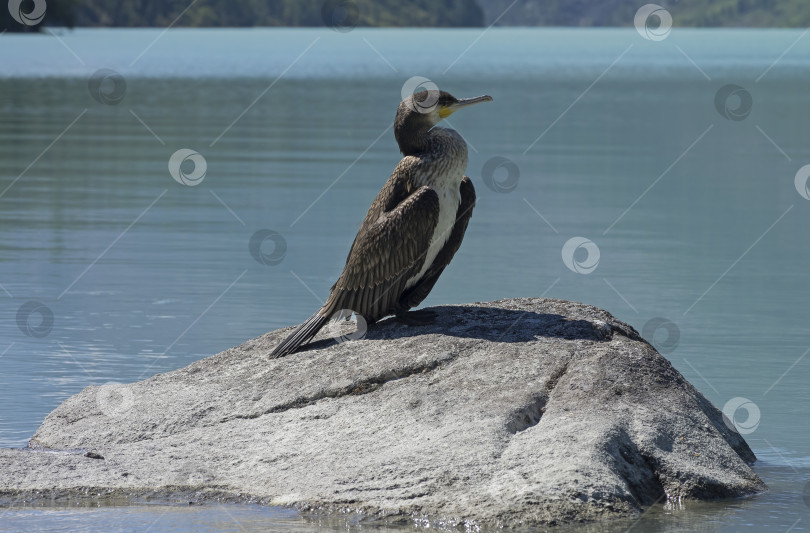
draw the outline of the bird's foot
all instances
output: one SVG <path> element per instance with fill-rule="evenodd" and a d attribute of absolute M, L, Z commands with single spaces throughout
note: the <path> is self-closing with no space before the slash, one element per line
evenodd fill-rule
<path fill-rule="evenodd" d="M 411 326 L 422 326 L 431 324 L 435 322 L 438 315 L 437 312 L 429 310 L 423 309 L 422 310 L 410 311 L 398 313 L 396 315 L 396 319 L 402 323 Z"/>

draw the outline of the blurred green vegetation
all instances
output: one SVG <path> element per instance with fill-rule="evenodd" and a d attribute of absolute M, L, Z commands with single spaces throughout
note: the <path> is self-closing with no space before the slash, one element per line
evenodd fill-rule
<path fill-rule="evenodd" d="M 682 0 L 678 2 L 669 2 L 673 16 L 675 24 L 681 26 L 729 26 L 752 27 L 805 27 L 810 26 L 810 3 L 806 0 L 714 0 L 710 1 L 694 0 Z"/>
<path fill-rule="evenodd" d="M 689 27 L 810 27 L 810 1 L 806 0 L 519 0 L 512 6 L 513 0 L 478 0 L 485 12 L 486 24 L 500 18 L 496 24 L 508 26 L 632 26 L 635 13 L 645 3 L 655 3 L 667 9 L 672 16 L 674 26 Z"/>
<path fill-rule="evenodd" d="M 405 2 L 397 0 L 198 0 L 192 4 L 190 0 L 47 0 L 47 12 L 44 25 L 86 26 L 165 27 L 177 19 L 175 26 L 208 27 L 294 26 L 419 26 L 425 27 L 480 26 L 484 25 L 483 12 L 475 0 L 416 0 Z M 3 9 L 3 15 L 0 19 L 0 29 L 25 30 L 23 26 L 12 19 Z M 23 5 L 25 12 L 33 10 L 33 0 L 24 0 Z"/>
<path fill-rule="evenodd" d="M 176 26 L 209 27 L 293 26 L 358 26 L 463 27 L 485 26 L 494 23 L 503 26 L 631 26 L 635 12 L 643 4 L 643 0 L 514 0 L 329 0 L 198 0 L 192 3 L 188 0 L 47 0 L 47 12 L 43 24 L 27 27 L 15 21 L 6 9 L 0 9 L 0 30 L 21 31 L 35 31 L 44 25 L 59 26 L 84 26 L 165 27 L 174 22 Z M 810 0 L 654 0 L 671 12 L 675 26 L 810 27 Z M 21 0 L 23 12 L 33 11 L 35 0 Z"/>

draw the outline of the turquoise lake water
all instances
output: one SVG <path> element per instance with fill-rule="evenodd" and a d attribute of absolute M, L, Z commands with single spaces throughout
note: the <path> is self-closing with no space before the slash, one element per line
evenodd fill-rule
<path fill-rule="evenodd" d="M 726 407 L 760 460 L 754 468 L 772 490 L 742 501 L 653 507 L 640 521 L 568 528 L 583 531 L 798 531 L 810 524 L 810 293 L 810 188 L 810 89 L 810 37 L 797 30 L 675 30 L 663 41 L 647 41 L 631 29 L 359 30 L 342 33 L 322 29 L 170 30 L 78 30 L 39 35 L 0 35 L 0 446 L 23 447 L 49 411 L 87 385 L 133 381 L 178 368 L 273 329 L 301 322 L 317 308 L 340 272 L 360 221 L 400 157 L 390 127 L 405 84 L 418 75 L 459 97 L 491 94 L 495 101 L 452 116 L 448 123 L 469 141 L 469 174 L 480 198 L 463 245 L 424 305 L 434 305 L 542 295 L 602 306 L 649 337 L 680 372 L 719 408 Z M 134 506 L 93 509 L 16 508 L 0 511 L 0 529 L 27 531 L 230 531 L 346 529 L 345 523 L 310 522 L 288 511 L 250 506 Z M 183 148 L 200 154 L 181 165 Z"/>

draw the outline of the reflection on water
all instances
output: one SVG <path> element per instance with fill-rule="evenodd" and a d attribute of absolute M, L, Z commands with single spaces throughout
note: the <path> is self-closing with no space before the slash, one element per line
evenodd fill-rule
<path fill-rule="evenodd" d="M 301 518 L 296 511 L 276 508 L 268 509 L 260 506 L 246 505 L 178 505 L 140 505 L 111 507 L 31 508 L 11 511 L 1 514 L 4 531 L 69 531 L 78 533 L 96 531 L 113 533 L 134 531 L 167 532 L 183 531 L 208 532 L 281 531 L 297 532 L 312 531 L 314 526 L 323 531 L 339 531 L 346 528 L 345 523 L 335 522 L 331 524 L 314 522 Z"/>
<path fill-rule="evenodd" d="M 358 30 L 341 35 L 320 31 L 171 31 L 135 64 L 132 59 L 160 33 L 154 30 L 78 31 L 60 37 L 85 62 L 82 66 L 53 36 L 1 36 L 0 45 L 0 446 L 22 446 L 52 408 L 87 385 L 131 381 L 177 368 L 269 330 L 305 320 L 328 294 L 366 209 L 399 158 L 390 127 L 404 80 L 422 74 L 457 96 L 493 95 L 495 102 L 453 115 L 450 122 L 470 144 L 469 171 L 480 197 L 463 246 L 425 304 L 429 305 L 544 294 L 602 306 L 641 331 L 646 327 L 672 363 L 718 407 L 739 396 L 757 403 L 762 418 L 747 439 L 764 461 L 756 469 L 773 490 L 746 501 L 652 509 L 632 531 L 786 529 L 808 509 L 801 497 L 810 464 L 792 458 L 809 457 L 807 376 L 806 269 L 810 256 L 806 241 L 810 204 L 795 185 L 796 170 L 810 161 L 805 124 L 810 123 L 809 52 L 799 45 L 773 63 L 800 34 L 792 31 L 674 31 L 665 42 L 643 42 L 633 30 L 491 30 L 448 71 L 447 67 L 479 34 L 475 31 Z M 236 514 L 245 529 L 311 527 L 297 517 L 256 507 L 134 507 L 95 510 L 13 510 L 5 516 L 20 528 L 115 529 L 115 521 L 178 530 L 227 530 Z M 185 186 L 169 174 L 169 159 L 182 148 L 195 151 L 204 159 L 205 174 L 198 185 Z M 716 96 L 729 83 L 744 87 L 754 105 L 743 120 L 730 120 L 717 111 Z M 119 72 L 127 84 L 116 106 L 92 96 L 87 82 L 100 67 Z M 598 262 L 588 275 L 569 266 L 592 260 L 582 248 L 564 263 L 560 250 L 577 236 L 598 248 Z M 493 157 L 506 158 L 520 171 L 516 184 L 492 186 L 505 175 L 496 173 L 488 186 L 482 175 Z M 259 253 L 250 247 L 252 237 L 270 229 L 284 241 L 261 239 Z M 616 532 L 632 523 L 576 528 Z M 278 78 L 301 51 L 314 42 L 309 52 Z M 202 162 L 175 171 L 194 175 Z M 122 91 L 111 78 L 105 91 Z"/>
<path fill-rule="evenodd" d="M 363 530 L 381 533 L 388 532 L 422 530 L 413 526 L 384 524 L 364 519 L 357 515 L 336 516 L 302 515 L 290 509 L 252 505 L 176 502 L 172 504 L 149 504 L 112 501 L 102 505 L 85 502 L 60 503 L 56 505 L 15 507 L 0 511 L 3 531 L 103 531 L 113 533 L 129 531 L 148 531 L 152 532 L 189 531 L 199 532 L 330 531 Z M 794 494 L 788 480 L 792 477 L 785 472 L 766 467 L 765 477 L 772 481 L 771 492 L 766 496 L 716 503 L 695 502 L 658 504 L 651 507 L 640 517 L 601 523 L 577 524 L 559 527 L 519 529 L 515 531 L 531 531 L 593 533 L 624 533 L 631 531 L 653 533 L 679 533 L 685 531 L 742 531 L 787 530 L 806 514 L 794 506 Z"/>

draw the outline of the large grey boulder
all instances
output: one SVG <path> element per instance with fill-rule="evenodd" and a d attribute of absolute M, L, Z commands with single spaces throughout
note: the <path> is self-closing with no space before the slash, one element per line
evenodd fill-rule
<path fill-rule="evenodd" d="M 47 417 L 25 450 L 0 450 L 0 493 L 7 503 L 16 498 L 150 494 L 191 498 L 232 497 L 322 511 L 349 511 L 396 520 L 515 526 L 546 524 L 634 515 L 647 505 L 666 500 L 732 498 L 766 490 L 749 466 L 756 458 L 742 438 L 725 424 L 721 413 L 630 327 L 592 306 L 551 299 L 511 299 L 488 303 L 440 307 L 435 325 L 414 327 L 387 320 L 371 328 L 364 339 L 339 343 L 321 339 L 305 351 L 274 361 L 267 355 L 289 330 L 275 331 L 180 369 L 133 384 L 89 387 L 63 403 Z"/>

